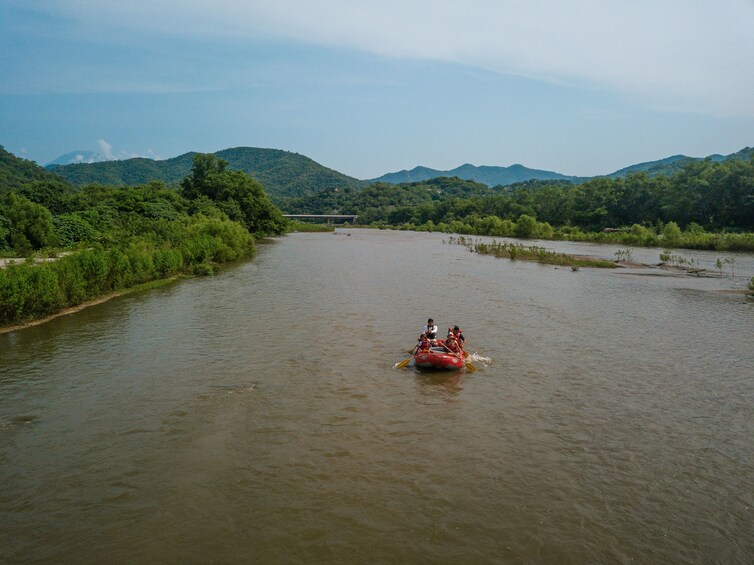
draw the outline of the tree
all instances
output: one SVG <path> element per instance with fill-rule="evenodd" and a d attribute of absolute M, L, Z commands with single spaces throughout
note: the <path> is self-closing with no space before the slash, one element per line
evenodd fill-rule
<path fill-rule="evenodd" d="M 210 154 L 197 154 L 194 158 L 192 173 L 183 180 L 181 184 L 184 196 L 192 200 L 204 196 L 216 202 L 219 208 L 231 218 L 244 224 L 247 229 L 253 233 L 268 234 L 279 234 L 284 232 L 286 221 L 279 210 L 274 206 L 267 196 L 262 185 L 241 171 L 226 171 L 227 162 Z"/>
<path fill-rule="evenodd" d="M 536 234 L 537 228 L 537 223 L 536 219 L 528 215 L 523 214 L 518 219 L 516 223 L 515 233 L 516 237 L 525 238 L 531 238 Z"/>
<path fill-rule="evenodd" d="M 42 205 L 34 203 L 27 198 L 11 192 L 7 197 L 5 216 L 10 224 L 10 243 L 17 252 L 22 255 L 27 255 L 30 251 L 57 244 L 57 239 L 50 211 Z"/>

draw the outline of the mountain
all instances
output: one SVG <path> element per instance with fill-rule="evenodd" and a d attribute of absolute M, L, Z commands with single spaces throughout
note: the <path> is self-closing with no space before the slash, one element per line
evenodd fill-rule
<path fill-rule="evenodd" d="M 53 181 L 60 182 L 60 178 L 56 175 L 46 170 L 35 163 L 18 157 L 8 152 L 0 145 L 0 195 L 19 188 L 25 184 L 37 181 Z"/>
<path fill-rule="evenodd" d="M 485 184 L 491 187 L 499 185 L 503 186 L 534 179 L 539 180 L 568 180 L 574 182 L 581 182 L 588 179 L 563 175 L 555 172 L 531 169 L 519 164 L 515 164 L 508 167 L 492 166 L 475 166 L 468 163 L 451 170 L 443 171 L 419 166 L 409 171 L 405 170 L 386 174 L 369 182 L 387 182 L 393 184 L 397 184 L 422 181 L 438 177 L 458 177 L 465 180 L 471 180 Z"/>
<path fill-rule="evenodd" d="M 363 182 L 323 166 L 309 158 L 296 153 L 274 149 L 238 147 L 218 151 L 213 155 L 228 162 L 228 168 L 245 172 L 262 184 L 273 201 L 279 203 L 282 198 L 303 196 L 321 190 L 363 186 Z M 190 173 L 195 153 L 191 152 L 169 159 L 157 161 L 145 158 L 138 158 L 89 164 L 53 165 L 48 168 L 75 185 L 98 183 L 118 186 L 143 184 L 153 180 L 161 180 L 168 184 L 177 183 Z"/>
<path fill-rule="evenodd" d="M 475 166 L 468 163 L 454 169 L 443 171 L 420 166 L 407 170 L 385 174 L 368 182 L 384 182 L 395 184 L 418 182 L 438 177 L 457 177 L 482 183 L 491 187 L 509 185 L 530 180 L 566 180 L 576 183 L 583 182 L 595 177 L 582 177 L 568 176 L 555 172 L 531 169 L 516 163 L 509 167 L 487 166 Z M 695 158 L 682 155 L 676 155 L 662 159 L 628 166 L 605 176 L 612 178 L 624 177 L 630 173 L 644 172 L 652 176 L 663 174 L 669 176 L 680 170 L 689 162 L 707 159 L 718 162 L 730 159 L 749 160 L 754 156 L 754 148 L 747 147 L 737 152 L 729 155 L 714 154 L 704 158 Z"/>
<path fill-rule="evenodd" d="M 64 165 L 80 163 L 88 163 L 103 162 L 108 160 L 104 155 L 90 151 L 79 150 L 67 153 L 46 164 L 45 167 L 49 167 L 52 165 Z"/>
<path fill-rule="evenodd" d="M 683 155 L 675 155 L 664 159 L 636 164 L 626 167 L 606 176 L 612 178 L 625 177 L 626 175 L 639 172 L 644 172 L 650 176 L 663 175 L 669 176 L 681 170 L 684 166 L 693 161 L 710 160 L 714 162 L 720 162 L 733 159 L 740 160 L 750 160 L 754 155 L 754 148 L 747 147 L 737 152 L 727 155 L 714 154 L 703 158 L 690 157 Z"/>

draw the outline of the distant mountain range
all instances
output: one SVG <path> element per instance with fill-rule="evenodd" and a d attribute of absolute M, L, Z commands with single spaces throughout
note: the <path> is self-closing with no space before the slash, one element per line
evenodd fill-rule
<path fill-rule="evenodd" d="M 491 187 L 508 185 L 531 180 L 558 180 L 579 183 L 595 177 L 574 177 L 555 172 L 533 169 L 517 164 L 508 167 L 463 165 L 454 169 L 445 171 L 422 167 L 387 174 L 365 182 L 326 167 L 303 155 L 276 149 L 237 147 L 216 152 L 214 155 L 227 161 L 231 169 L 242 170 L 263 184 L 272 200 L 278 205 L 287 198 L 307 196 L 322 191 L 350 188 L 358 189 L 376 181 L 395 184 L 425 181 L 436 177 L 456 177 L 481 183 Z M 159 160 L 144 158 L 88 163 L 82 161 L 97 155 L 91 152 L 73 152 L 56 159 L 54 163 L 73 158 L 77 164 L 51 164 L 45 167 L 75 185 L 98 183 L 120 186 L 141 184 L 155 180 L 161 180 L 168 184 L 176 184 L 190 173 L 195 153 L 187 153 L 171 159 Z M 699 159 L 678 154 L 664 159 L 631 165 L 605 176 L 616 178 L 640 171 L 650 175 L 671 175 L 688 163 Z M 716 161 L 731 159 L 752 159 L 754 148 L 748 147 L 727 156 L 715 154 L 706 158 Z"/>
<path fill-rule="evenodd" d="M 531 169 L 519 164 L 515 164 L 508 167 L 492 166 L 475 166 L 471 164 L 465 164 L 454 169 L 445 171 L 419 166 L 412 169 L 386 174 L 370 181 L 373 182 L 385 182 L 397 184 L 423 181 L 438 177 L 456 177 L 485 184 L 491 187 L 501 185 L 503 186 L 534 179 L 541 180 L 566 180 L 574 182 L 583 182 L 586 178 L 563 175 L 555 172 Z"/>
<path fill-rule="evenodd" d="M 578 177 L 564 175 L 556 172 L 531 169 L 517 163 L 508 167 L 490 166 L 475 166 L 468 163 L 454 169 L 445 171 L 419 166 L 410 170 L 388 173 L 369 182 L 385 182 L 396 184 L 424 181 L 435 177 L 455 177 L 482 183 L 491 187 L 508 185 L 529 180 L 565 180 L 577 183 L 584 182 L 596 177 Z M 716 154 L 705 158 L 696 158 L 678 155 L 659 160 L 632 165 L 605 176 L 612 178 L 623 177 L 631 173 L 644 172 L 650 175 L 666 174 L 671 175 L 691 161 L 709 159 L 720 162 L 729 159 L 751 159 L 754 154 L 754 148 L 747 147 L 738 152 L 725 156 Z"/>

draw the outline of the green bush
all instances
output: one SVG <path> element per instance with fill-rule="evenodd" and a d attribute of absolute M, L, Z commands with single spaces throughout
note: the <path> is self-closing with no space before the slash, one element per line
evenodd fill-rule
<path fill-rule="evenodd" d="M 515 236 L 522 238 L 531 238 L 535 236 L 537 232 L 537 223 L 536 219 L 523 213 L 517 220 L 515 230 Z"/>
<path fill-rule="evenodd" d="M 53 223 L 61 246 L 67 247 L 80 242 L 88 242 L 94 240 L 96 232 L 89 222 L 77 213 L 65 214 L 53 218 Z"/>
<path fill-rule="evenodd" d="M 56 235 L 50 211 L 42 205 L 34 203 L 27 198 L 10 192 L 7 197 L 5 209 L 5 215 L 10 225 L 10 243 L 17 253 L 23 256 L 28 255 L 31 251 L 40 249 L 44 247 L 56 245 L 58 241 Z"/>

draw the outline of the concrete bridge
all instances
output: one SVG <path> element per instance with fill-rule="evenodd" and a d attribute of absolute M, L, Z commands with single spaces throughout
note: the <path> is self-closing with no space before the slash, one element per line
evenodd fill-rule
<path fill-rule="evenodd" d="M 354 224 L 358 215 L 338 214 L 283 214 L 284 217 L 292 219 L 305 219 L 326 220 L 328 225 L 337 220 L 350 221 Z"/>

